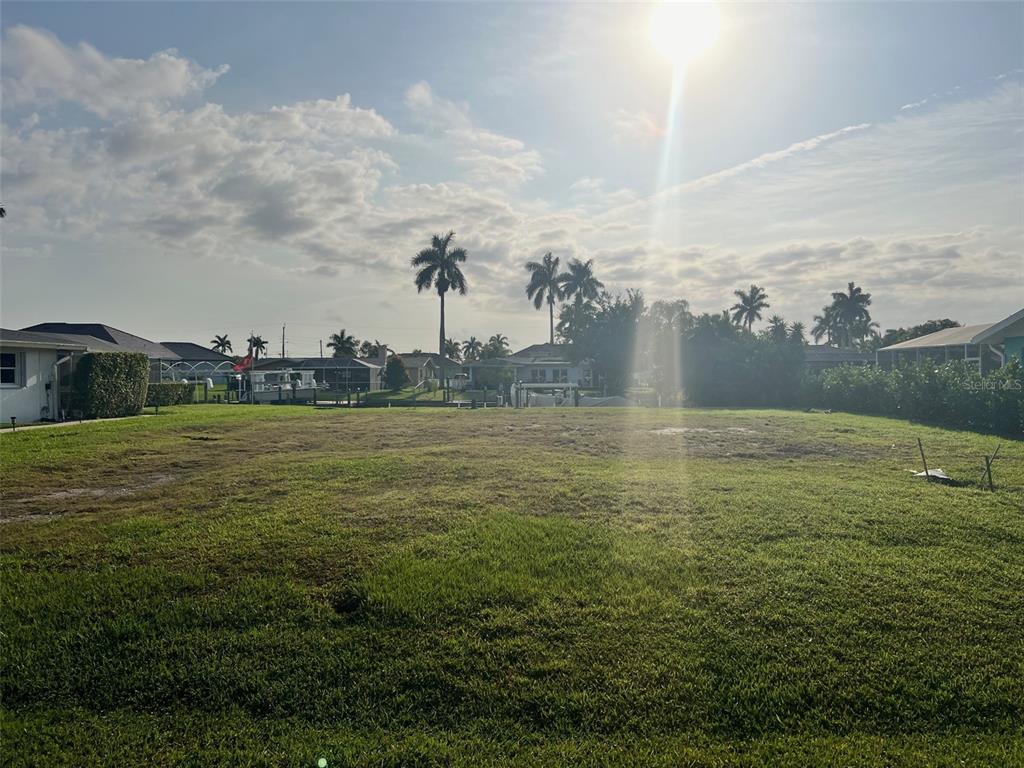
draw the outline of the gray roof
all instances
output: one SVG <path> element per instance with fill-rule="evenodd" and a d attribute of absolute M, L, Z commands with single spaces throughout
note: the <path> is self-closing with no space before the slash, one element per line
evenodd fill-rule
<path fill-rule="evenodd" d="M 295 361 L 292 367 L 298 370 L 303 370 L 316 369 L 320 370 L 331 369 L 360 369 L 364 368 L 377 369 L 382 368 L 379 364 L 366 361 L 358 358 L 346 357 L 337 357 L 321 358 L 306 358 L 301 360 Z"/>
<path fill-rule="evenodd" d="M 411 368 L 418 368 L 423 366 L 428 362 L 439 368 L 442 363 L 442 355 L 434 353 L 397 353 L 401 359 L 404 367 Z M 445 366 L 449 368 L 456 367 L 462 367 L 463 363 L 452 360 L 449 358 L 443 358 Z"/>
<path fill-rule="evenodd" d="M 516 364 L 569 363 L 573 361 L 571 344 L 557 344 L 543 343 L 531 345 L 511 355 L 508 359 Z"/>
<path fill-rule="evenodd" d="M 984 331 L 975 336 L 974 343 L 992 343 L 997 344 L 1002 342 L 1006 336 L 1014 336 L 1024 334 L 1024 307 L 1001 321 L 993 324 Z"/>
<path fill-rule="evenodd" d="M 85 351 L 87 347 L 82 342 L 55 335 L 26 331 L 0 329 L 0 344 L 8 344 L 14 346 L 31 348 L 60 349 L 70 351 Z"/>
<path fill-rule="evenodd" d="M 165 346 L 103 324 L 50 322 L 34 325 L 21 330 L 55 335 L 84 344 L 91 351 L 135 352 L 145 354 L 149 359 L 174 360 L 181 358 Z"/>
<path fill-rule="evenodd" d="M 302 360 L 295 358 L 270 358 L 262 357 L 254 362 L 253 367 L 256 370 L 275 370 L 285 368 L 294 368 Z"/>
<path fill-rule="evenodd" d="M 974 337 L 990 329 L 993 323 L 949 328 L 882 348 L 878 351 L 882 352 L 950 346 L 957 346 L 978 343 L 973 341 Z"/>
<path fill-rule="evenodd" d="M 160 343 L 165 347 L 170 350 L 183 360 L 195 361 L 232 362 L 233 358 L 201 345 L 190 342 L 169 342 L 165 341 Z"/>

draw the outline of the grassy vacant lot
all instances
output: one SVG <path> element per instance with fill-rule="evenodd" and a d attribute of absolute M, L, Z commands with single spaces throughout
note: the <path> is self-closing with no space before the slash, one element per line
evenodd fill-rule
<path fill-rule="evenodd" d="M 1005 441 L 996 468 L 997 491 L 929 485 L 908 475 L 919 464 L 915 437 L 923 437 L 932 465 L 972 481 L 999 439 L 876 418 L 770 411 L 312 409 L 299 407 L 192 406 L 134 420 L 2 435 L 2 762 L 6 765 L 311 765 L 324 756 L 330 765 L 1003 766 L 1024 764 L 1024 442 Z"/>

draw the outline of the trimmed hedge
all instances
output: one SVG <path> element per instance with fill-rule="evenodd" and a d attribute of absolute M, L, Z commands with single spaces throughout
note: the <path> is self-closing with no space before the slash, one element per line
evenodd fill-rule
<path fill-rule="evenodd" d="M 87 353 L 82 356 L 75 369 L 73 389 L 73 409 L 80 411 L 86 418 L 110 418 L 140 414 L 146 401 L 150 366 L 145 354 L 115 352 L 110 353 Z"/>
<path fill-rule="evenodd" d="M 1011 434 L 1024 434 L 1024 370 L 1016 360 L 984 376 L 972 365 L 958 361 L 939 365 L 927 362 L 886 371 L 870 366 L 843 366 L 827 370 L 805 381 L 804 397 L 808 404 L 851 412 L 887 415 L 957 427 Z"/>
<path fill-rule="evenodd" d="M 194 384 L 186 382 L 162 382 L 160 383 L 150 383 L 145 403 L 146 407 L 153 407 L 192 404 L 194 397 Z"/>

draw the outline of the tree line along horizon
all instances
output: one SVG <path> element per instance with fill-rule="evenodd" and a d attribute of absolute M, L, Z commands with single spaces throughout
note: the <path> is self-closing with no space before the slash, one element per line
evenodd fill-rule
<path fill-rule="evenodd" d="M 757 284 L 733 292 L 737 302 L 720 313 L 692 314 L 687 299 L 659 300 L 648 308 L 641 289 L 627 289 L 625 296 L 610 294 L 594 274 L 593 260 L 570 259 L 566 271 L 560 271 L 561 259 L 548 252 L 538 261 L 527 261 L 523 268 L 529 273 L 525 293 L 538 311 L 547 305 L 549 316 L 549 340 L 578 345 L 600 317 L 621 302 L 638 321 L 645 316 L 656 325 L 668 324 L 683 334 L 714 324 L 727 323 L 748 334 L 770 306 L 767 292 Z M 502 357 L 510 353 L 508 337 L 498 332 L 485 341 L 472 336 L 461 342 L 445 335 L 445 295 L 452 291 L 465 296 L 469 287 L 461 266 L 469 256 L 464 248 L 452 247 L 455 231 L 432 236 L 430 245 L 411 259 L 417 292 L 434 289 L 440 300 L 439 354 L 458 363 Z M 832 300 L 813 319 L 810 335 L 818 343 L 870 352 L 878 348 L 961 324 L 951 319 L 931 320 L 909 328 L 888 329 L 883 335 L 870 315 L 871 295 L 850 281 L 845 291 L 832 292 Z M 345 328 L 331 334 L 326 344 L 334 357 L 376 357 L 385 345 L 378 340 L 359 340 Z M 807 344 L 807 326 L 801 321 L 788 322 L 778 314 L 772 314 L 758 336 L 768 340 Z M 266 354 L 268 342 L 255 332 L 246 339 L 249 354 L 257 360 Z M 228 334 L 216 334 L 209 343 L 212 349 L 222 354 L 234 353 Z M 555 323 L 555 306 L 563 302 Z M 425 354 L 418 347 L 408 354 Z"/>

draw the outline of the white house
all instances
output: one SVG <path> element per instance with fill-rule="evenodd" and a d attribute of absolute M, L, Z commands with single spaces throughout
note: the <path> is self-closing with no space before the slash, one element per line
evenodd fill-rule
<path fill-rule="evenodd" d="M 63 337 L 42 333 L 0 329 L 0 422 L 8 423 L 13 416 L 20 423 L 29 423 L 45 419 L 56 419 L 70 409 L 70 373 L 74 356 L 87 351 L 86 345 Z"/>
<path fill-rule="evenodd" d="M 559 389 L 559 384 L 587 389 L 595 386 L 593 372 L 589 361 L 575 361 L 570 345 L 544 343 L 529 346 L 507 357 L 468 362 L 463 365 L 470 373 L 470 387 L 478 387 L 483 382 L 494 379 L 494 373 L 501 372 L 509 379 L 508 383 L 517 382 L 539 389 Z"/>

